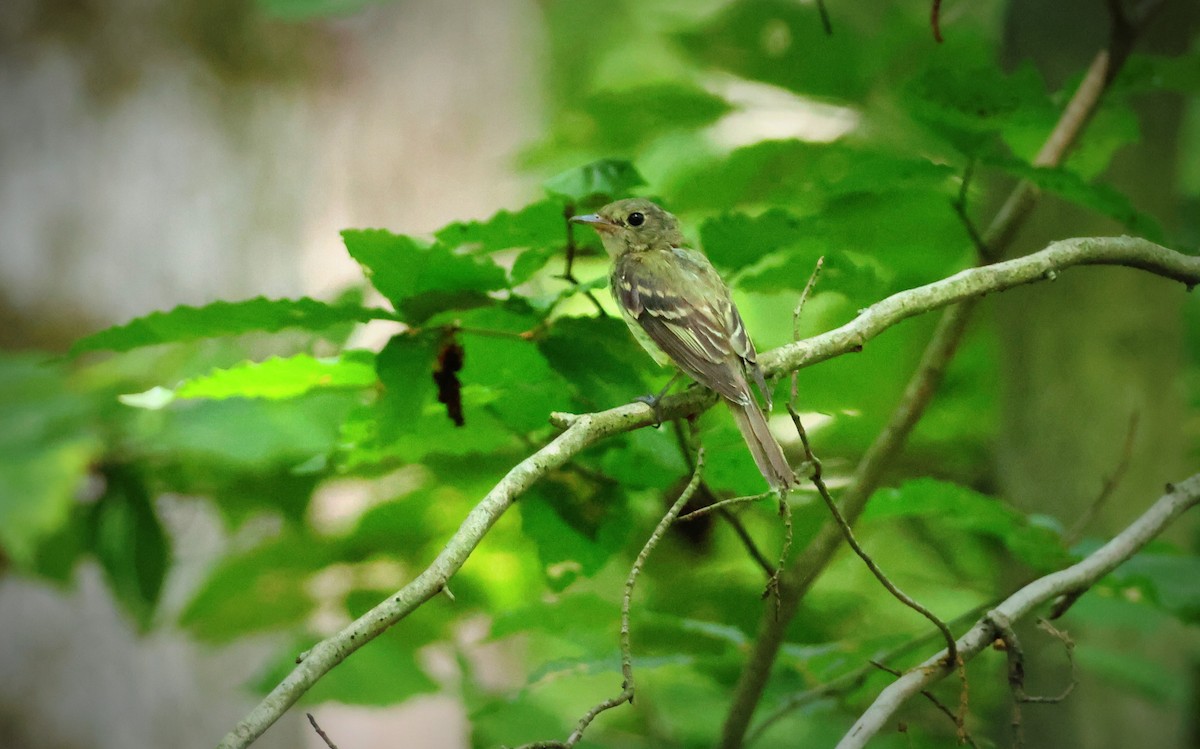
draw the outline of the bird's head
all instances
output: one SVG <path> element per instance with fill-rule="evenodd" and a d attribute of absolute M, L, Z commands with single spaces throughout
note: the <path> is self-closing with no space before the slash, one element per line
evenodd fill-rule
<path fill-rule="evenodd" d="M 642 198 L 631 198 L 610 203 L 595 213 L 575 216 L 570 221 L 590 225 L 597 231 L 607 252 L 614 258 L 626 253 L 682 246 L 683 240 L 676 218 L 671 214 L 652 202 Z"/>

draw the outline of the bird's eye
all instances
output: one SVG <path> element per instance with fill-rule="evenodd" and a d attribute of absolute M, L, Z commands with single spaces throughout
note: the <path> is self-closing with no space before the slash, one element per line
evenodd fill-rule
<path fill-rule="evenodd" d="M 636 227 L 641 226 L 644 222 L 645 218 L 643 214 L 639 212 L 632 212 L 627 218 L 627 223 L 631 226 Z"/>

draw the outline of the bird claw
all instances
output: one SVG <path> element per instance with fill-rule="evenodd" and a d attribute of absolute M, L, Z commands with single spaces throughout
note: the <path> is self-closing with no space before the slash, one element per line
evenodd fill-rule
<path fill-rule="evenodd" d="M 647 405 L 653 410 L 655 419 L 654 427 L 659 428 L 664 421 L 661 409 L 662 395 L 657 396 L 650 394 L 634 397 L 634 401 L 643 403 Z"/>

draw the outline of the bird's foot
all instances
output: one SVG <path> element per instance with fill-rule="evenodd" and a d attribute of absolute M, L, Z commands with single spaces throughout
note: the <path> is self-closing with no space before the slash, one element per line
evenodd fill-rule
<path fill-rule="evenodd" d="M 659 428 L 664 420 L 661 408 L 661 404 L 663 397 L 663 392 L 657 395 L 649 394 L 642 395 L 634 398 L 635 401 L 643 403 L 647 405 L 653 410 L 655 419 L 654 427 Z"/>

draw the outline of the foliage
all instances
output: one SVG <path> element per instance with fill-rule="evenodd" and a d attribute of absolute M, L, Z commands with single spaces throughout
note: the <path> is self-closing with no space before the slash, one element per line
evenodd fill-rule
<path fill-rule="evenodd" d="M 526 205 L 447 225 L 430 238 L 347 228 L 344 246 L 387 305 L 259 298 L 155 313 L 79 339 L 67 360 L 6 356 L 0 363 L 0 547 L 13 568 L 65 582 L 80 559 L 97 558 L 124 610 L 142 627 L 152 627 L 172 552 L 155 506 L 178 494 L 210 497 L 233 533 L 254 517 L 278 517 L 279 531 L 226 555 L 194 593 L 177 622 L 198 639 L 219 643 L 262 631 L 287 631 L 295 642 L 258 684 L 269 689 L 316 636 L 314 612 L 355 617 L 424 568 L 473 504 L 517 461 L 551 436 L 549 412 L 602 410 L 658 388 L 664 380 L 599 294 L 602 312 L 585 295 L 604 286 L 605 260 L 595 237 L 566 223 L 569 215 L 635 192 L 661 197 L 734 285 L 761 351 L 791 340 L 791 309 L 819 256 L 827 268 L 800 324 L 805 335 L 832 327 L 888 293 L 946 276 L 971 262 L 970 237 L 954 208 L 967 168 L 976 165 L 971 204 L 1017 176 L 1151 238 L 1178 238 L 1103 180 L 1105 166 L 1138 132 L 1128 101 L 1148 89 L 1198 90 L 1195 62 L 1139 57 L 1130 66 L 1077 155 L 1062 169 L 1035 168 L 1032 158 L 1064 99 L 1026 65 L 1006 73 L 994 62 L 997 30 L 989 7 L 961 9 L 942 46 L 932 45 L 922 7 L 845 8 L 828 38 L 811 3 L 557 0 L 542 4 L 553 59 L 549 132 L 525 154 L 526 168 L 552 175 Z M 457 691 L 468 706 L 479 747 L 565 736 L 576 717 L 619 682 L 616 625 L 622 580 L 637 549 L 688 473 L 688 461 L 669 425 L 608 439 L 538 485 L 490 535 L 453 582 L 454 605 L 437 600 L 338 668 L 307 697 L 382 706 L 435 690 Z M 1060 529 L 981 490 L 997 416 L 992 380 L 994 341 L 981 329 L 953 362 L 945 391 L 911 443 L 915 457 L 862 517 L 862 532 L 886 570 L 937 611 L 959 612 L 994 599 L 1012 582 L 995 571 L 1049 572 L 1072 558 Z M 697 523 L 673 535 L 647 567 L 635 616 L 638 708 L 608 715 L 593 728 L 597 746 L 620 734 L 623 746 L 689 746 L 710 744 L 755 624 L 764 575 L 726 526 Z M 848 558 L 821 580 L 796 623 L 764 704 L 834 678 L 925 631 L 921 620 L 894 621 L 895 604 Z M 833 473 L 861 454 L 894 405 L 930 328 L 923 320 L 890 331 L 863 354 L 801 371 L 802 408 L 828 418 L 812 434 Z M 1140 590 L 1136 606 L 1195 625 L 1197 557 L 1164 546 L 1105 582 L 1112 591 Z M 708 484 L 719 496 L 760 492 L 760 480 L 725 414 L 715 411 L 703 418 L 701 439 L 712 453 Z M 740 115 L 766 116 L 733 93 L 769 90 L 793 116 L 846 124 L 838 137 L 722 135 L 721 123 Z M 791 714 L 760 745 L 795 745 L 797 735 L 823 745 L 868 692 L 858 689 Z M 499 691 L 455 636 L 464 621 L 489 621 L 488 640 L 527 655 Z M 364 481 L 373 500 L 343 527 L 325 527 L 317 518 L 347 480 Z M 354 10 L 362 0 L 261 1 L 263 8 L 290 19 Z M 780 531 L 772 513 L 756 506 L 741 517 L 763 549 L 777 549 Z M 392 325 L 395 333 L 377 353 L 346 346 L 350 325 Z M 1133 653 L 1092 655 L 1117 680 L 1152 682 Z M 422 648 L 452 648 L 462 678 L 446 683 L 425 670 Z M 972 681 L 972 710 L 1004 700 L 1001 679 Z M 810 537 L 824 510 L 810 502 L 796 509 L 797 538 Z M 288 349 L 271 357 L 254 353 L 266 332 Z M 930 716 L 919 730 L 949 737 L 953 727 Z M 569 252 L 578 285 L 561 278 Z"/>

